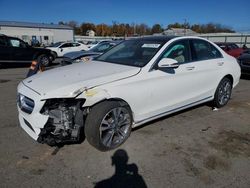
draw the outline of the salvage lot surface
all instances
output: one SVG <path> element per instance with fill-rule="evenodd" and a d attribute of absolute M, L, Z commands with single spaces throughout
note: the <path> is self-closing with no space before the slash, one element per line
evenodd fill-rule
<path fill-rule="evenodd" d="M 246 77 L 240 80 L 239 85 L 234 89 L 232 98 L 228 105 L 218 111 L 212 111 L 210 106 L 204 105 L 175 114 L 150 123 L 133 131 L 128 141 L 119 148 L 125 151 L 129 158 L 127 164 L 116 163 L 113 156 L 116 151 L 104 152 L 99 152 L 89 145 L 86 140 L 80 145 L 67 145 L 57 150 L 46 145 L 38 144 L 27 135 L 19 126 L 16 107 L 16 88 L 19 81 L 23 79 L 27 72 L 27 68 L 0 69 L 0 121 L 0 183 L 2 187 L 94 187 L 97 182 L 107 179 L 106 183 L 119 183 L 125 186 L 129 181 L 136 185 L 139 181 L 149 187 L 250 187 L 250 88 L 250 79 Z M 127 169 L 126 176 L 118 168 Z M 100 188 L 107 184 L 98 184 Z M 122 156 L 117 158 L 122 162 Z M 115 174 L 115 166 L 118 170 Z M 135 172 L 138 170 L 139 175 Z"/>

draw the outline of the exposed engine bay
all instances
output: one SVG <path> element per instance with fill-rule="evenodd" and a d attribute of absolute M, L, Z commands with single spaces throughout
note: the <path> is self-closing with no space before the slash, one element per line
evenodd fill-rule
<path fill-rule="evenodd" d="M 38 142 L 42 143 L 46 143 L 51 146 L 68 143 L 79 142 L 83 139 L 84 133 L 83 135 L 84 119 L 85 115 L 84 110 L 82 107 L 84 100 L 68 99 L 48 99 L 45 104 L 41 111 L 42 114 L 50 116 L 47 123 L 41 131 L 38 138 Z"/>

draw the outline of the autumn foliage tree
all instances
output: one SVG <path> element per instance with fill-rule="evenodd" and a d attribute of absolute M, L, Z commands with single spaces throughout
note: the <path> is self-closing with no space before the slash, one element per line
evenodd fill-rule
<path fill-rule="evenodd" d="M 77 21 L 73 21 L 65 22 L 61 21 L 57 24 L 67 25 L 71 26 L 73 28 L 76 35 L 86 35 L 87 30 L 92 30 L 96 32 L 96 36 L 117 36 L 121 37 L 126 36 L 136 36 L 149 35 L 157 33 L 162 33 L 164 29 L 159 23 L 155 24 L 151 27 L 144 23 L 137 24 L 133 23 L 130 24 L 126 23 L 120 23 L 116 21 L 112 21 L 112 24 L 110 25 L 103 23 L 95 25 L 95 24 L 87 22 L 82 23 L 79 25 Z M 182 28 L 191 29 L 194 31 L 198 33 L 207 33 L 228 32 L 234 32 L 233 30 L 228 27 L 224 26 L 220 24 L 209 23 L 207 24 L 194 24 L 192 25 L 186 22 L 187 23 L 179 23 L 177 22 L 175 23 L 170 24 L 166 27 L 167 29 L 172 28 Z"/>

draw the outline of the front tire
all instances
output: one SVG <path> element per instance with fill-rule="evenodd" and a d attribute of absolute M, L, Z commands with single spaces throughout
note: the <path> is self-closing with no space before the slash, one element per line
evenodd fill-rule
<path fill-rule="evenodd" d="M 104 101 L 94 106 L 91 110 L 86 119 L 85 130 L 85 135 L 89 143 L 97 149 L 101 151 L 107 151 L 116 148 L 125 142 L 129 136 L 131 132 L 132 118 L 131 112 L 128 106 L 124 105 L 117 101 Z"/>
<path fill-rule="evenodd" d="M 213 102 L 214 107 L 220 108 L 226 105 L 230 99 L 231 98 L 232 88 L 232 83 L 230 79 L 226 77 L 224 77 L 220 82 L 216 90 Z"/>
<path fill-rule="evenodd" d="M 37 59 L 37 60 L 39 64 L 45 66 L 46 67 L 50 65 L 51 63 L 50 58 L 46 55 L 40 55 Z"/>

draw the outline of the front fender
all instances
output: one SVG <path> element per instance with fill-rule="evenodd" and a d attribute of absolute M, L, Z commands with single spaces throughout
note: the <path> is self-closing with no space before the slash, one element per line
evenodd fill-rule
<path fill-rule="evenodd" d="M 86 100 L 83 106 L 83 107 L 87 107 L 92 106 L 97 103 L 103 100 L 108 99 L 111 97 L 107 90 L 103 89 L 93 88 L 94 89 L 89 89 L 83 92 L 83 93 L 76 97 L 77 99 L 81 99 L 82 98 Z"/>

